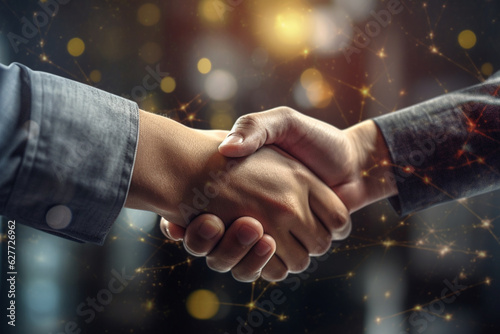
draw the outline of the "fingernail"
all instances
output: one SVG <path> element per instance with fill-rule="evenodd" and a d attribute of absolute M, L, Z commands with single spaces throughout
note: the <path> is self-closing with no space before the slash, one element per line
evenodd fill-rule
<path fill-rule="evenodd" d="M 267 255 L 271 250 L 271 246 L 265 242 L 259 242 L 254 248 L 254 250 L 257 255 L 262 257 L 263 256 Z"/>
<path fill-rule="evenodd" d="M 240 227 L 237 233 L 237 238 L 240 243 L 245 246 L 247 246 L 251 244 L 256 241 L 259 237 L 259 234 L 253 229 L 246 226 L 241 226 L 243 227 Z"/>
<path fill-rule="evenodd" d="M 240 135 L 236 133 L 234 133 L 228 135 L 221 144 L 220 146 L 233 145 L 237 145 L 242 143 L 243 141 L 243 137 Z"/>
<path fill-rule="evenodd" d="M 202 224 L 201 225 L 198 230 L 198 235 L 204 239 L 206 240 L 210 240 L 214 238 L 220 231 L 220 227 L 214 222 L 213 222 L 209 220 L 207 221 L 206 221 Z"/>

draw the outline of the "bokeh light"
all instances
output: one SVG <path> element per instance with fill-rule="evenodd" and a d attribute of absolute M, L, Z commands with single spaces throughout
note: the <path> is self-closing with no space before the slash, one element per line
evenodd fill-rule
<path fill-rule="evenodd" d="M 186 307 L 189 314 L 193 317 L 197 319 L 204 320 L 210 319 L 216 315 L 219 309 L 220 305 L 219 299 L 216 294 L 209 290 L 201 289 L 193 292 L 188 296 L 186 303 Z"/>
<path fill-rule="evenodd" d="M 481 67 L 481 71 L 483 75 L 488 76 L 492 75 L 494 71 L 493 65 L 491 63 L 487 62 L 488 63 L 484 63 Z"/>
<path fill-rule="evenodd" d="M 313 85 L 319 83 L 323 81 L 323 77 L 321 73 L 317 69 L 313 68 L 309 68 L 303 72 L 301 76 L 300 81 L 301 84 L 304 89 L 309 89 Z"/>
<path fill-rule="evenodd" d="M 210 60 L 207 58 L 203 58 L 201 59 L 200 59 L 197 65 L 198 71 L 203 74 L 206 74 L 210 72 L 212 68 L 212 64 Z"/>
<path fill-rule="evenodd" d="M 99 83 L 102 79 L 102 75 L 100 71 L 98 70 L 94 70 L 90 73 L 89 77 L 91 81 L 95 83 Z"/>
<path fill-rule="evenodd" d="M 152 26 L 158 23 L 160 19 L 161 13 L 160 15 L 160 10 L 157 5 L 151 3 L 147 3 L 142 5 L 139 9 L 137 14 L 137 18 L 140 23 L 145 26 Z"/>
<path fill-rule="evenodd" d="M 84 53 L 85 49 L 85 44 L 81 38 L 75 37 L 68 41 L 67 48 L 68 53 L 74 57 L 78 57 L 82 55 Z"/>
<path fill-rule="evenodd" d="M 171 93 L 175 90 L 176 86 L 176 82 L 174 78 L 169 76 L 165 77 L 161 80 L 161 90 L 166 93 Z"/>
<path fill-rule="evenodd" d="M 461 47 L 465 49 L 469 49 L 473 48 L 476 44 L 477 40 L 477 38 L 474 32 L 470 30 L 465 30 L 461 32 L 460 33 L 458 37 L 458 41 Z"/>
<path fill-rule="evenodd" d="M 257 16 L 255 24 L 256 33 L 268 50 L 278 55 L 292 55 L 300 53 L 309 48 L 309 39 L 311 32 L 311 10 L 310 6 L 307 2 L 296 0 L 288 2 L 271 1 L 257 3 L 258 10 L 266 14 Z"/>
<path fill-rule="evenodd" d="M 238 89 L 238 85 L 236 79 L 232 74 L 227 71 L 223 70 L 215 70 L 210 73 L 207 78 L 205 82 L 205 90 L 208 96 L 212 99 L 218 101 L 223 101 L 228 100 L 232 98 L 236 95 Z"/>

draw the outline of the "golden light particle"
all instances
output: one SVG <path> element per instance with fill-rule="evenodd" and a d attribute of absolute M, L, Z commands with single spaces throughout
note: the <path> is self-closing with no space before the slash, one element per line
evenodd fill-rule
<path fill-rule="evenodd" d="M 158 23 L 160 18 L 160 11 L 158 7 L 154 4 L 148 3 L 146 3 L 139 8 L 137 18 L 139 22 L 140 23 L 145 26 L 150 26 L 154 25 Z"/>
<path fill-rule="evenodd" d="M 169 76 L 164 78 L 163 78 L 161 82 L 161 90 L 166 93 L 171 93 L 175 90 L 176 86 L 176 82 L 175 79 Z"/>
<path fill-rule="evenodd" d="M 390 291 L 386 291 L 385 293 L 385 297 L 386 299 L 390 298 L 391 294 L 391 292 Z"/>
<path fill-rule="evenodd" d="M 445 316 L 445 320 L 450 321 L 452 318 L 452 314 L 446 314 Z"/>
<path fill-rule="evenodd" d="M 100 71 L 98 70 L 93 70 L 90 74 L 89 76 L 91 81 L 95 83 L 97 83 L 101 81 L 102 77 L 102 75 Z"/>
<path fill-rule="evenodd" d="M 376 321 L 377 324 L 380 324 L 381 322 L 381 318 L 379 317 L 377 317 L 375 321 Z"/>
<path fill-rule="evenodd" d="M 481 70 L 482 74 L 486 76 L 491 76 L 489 75 L 493 74 L 494 69 L 492 64 L 488 62 L 486 63 L 485 63 L 481 66 Z"/>
<path fill-rule="evenodd" d="M 211 291 L 202 289 L 193 292 L 189 295 L 187 299 L 186 306 L 188 313 L 193 317 L 197 319 L 205 320 L 210 319 L 216 315 L 219 309 L 220 305 L 219 299 L 216 294 Z"/>
<path fill-rule="evenodd" d="M 476 45 L 477 40 L 476 36 L 474 32 L 470 30 L 465 30 L 461 32 L 460 33 L 458 37 L 458 41 L 461 47 L 465 49 L 470 49 Z"/>
<path fill-rule="evenodd" d="M 74 57 L 78 57 L 84 53 L 85 49 L 85 44 L 82 39 L 75 37 L 77 38 L 73 38 L 68 42 L 67 46 L 67 50 L 70 55 Z"/>
<path fill-rule="evenodd" d="M 198 63 L 197 67 L 199 72 L 203 74 L 206 74 L 210 72 L 212 68 L 212 64 L 210 60 L 207 58 L 201 58 Z"/>

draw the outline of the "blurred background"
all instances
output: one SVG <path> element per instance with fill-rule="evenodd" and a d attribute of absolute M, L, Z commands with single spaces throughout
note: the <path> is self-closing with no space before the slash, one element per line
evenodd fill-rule
<path fill-rule="evenodd" d="M 500 4 L 496 1 L 328 0 L 185 0 L 151 1 L 44 0 L 40 1 L 4 0 L 0 2 L 0 63 L 20 62 L 34 69 L 70 78 L 136 101 L 143 109 L 167 116 L 192 127 L 227 129 L 243 114 L 285 105 L 341 128 L 483 81 L 500 68 Z M 398 334 L 403 333 L 499 333 L 499 303 L 500 193 L 496 192 L 465 199 L 400 218 L 385 200 L 353 214 L 353 235 L 312 265 L 307 272 L 274 285 L 260 280 L 253 284 L 238 283 L 228 274 L 212 273 L 203 260 L 190 257 L 179 244 L 165 241 L 158 227 L 157 215 L 124 209 L 103 246 L 75 243 L 17 225 L 17 327 L 6 329 L 6 315 L 1 316 L 5 332 L 22 333 L 338 333 Z M 1 260 L 5 269 L 7 219 L 4 218 Z M 2 309 L 6 312 L 6 270 L 2 270 Z"/>

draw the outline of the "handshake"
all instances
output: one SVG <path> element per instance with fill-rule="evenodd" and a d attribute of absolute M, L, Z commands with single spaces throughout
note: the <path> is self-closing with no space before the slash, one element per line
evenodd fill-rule
<path fill-rule="evenodd" d="M 132 208 L 153 211 L 164 217 L 161 224 L 163 232 L 174 241 L 183 239 L 187 251 L 196 256 L 206 256 L 209 268 L 221 272 L 232 271 L 233 276 L 239 281 L 253 281 L 261 276 L 268 281 L 282 280 L 290 273 L 297 273 L 307 269 L 311 256 L 321 256 L 329 250 L 332 241 L 346 238 L 351 230 L 350 213 L 378 200 L 397 194 L 397 187 L 390 179 L 392 169 L 388 150 L 382 135 L 373 121 L 366 121 L 345 130 L 341 130 L 288 108 L 282 107 L 267 111 L 246 115 L 238 119 L 231 132 L 195 130 L 165 118 L 141 111 L 139 139 L 134 169 L 126 206 Z"/>

